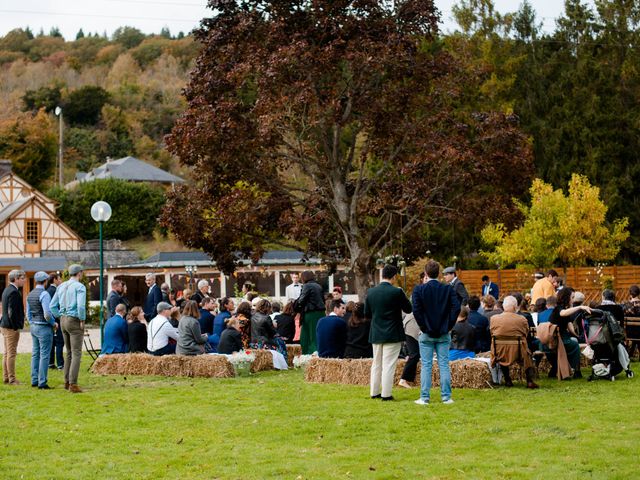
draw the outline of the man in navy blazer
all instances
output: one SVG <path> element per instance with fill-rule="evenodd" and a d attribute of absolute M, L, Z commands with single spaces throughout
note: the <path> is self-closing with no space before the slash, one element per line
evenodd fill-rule
<path fill-rule="evenodd" d="M 499 289 L 498 285 L 490 281 L 490 278 L 487 274 L 482 277 L 483 286 L 482 287 L 482 297 L 489 295 L 493 296 L 497 300 L 499 300 Z"/>
<path fill-rule="evenodd" d="M 442 402 L 446 404 L 454 403 L 451 397 L 451 378 L 449 366 L 449 347 L 451 339 L 450 332 L 454 326 L 461 309 L 460 301 L 453 287 L 447 284 L 443 284 L 438 281 L 439 271 L 439 264 L 432 260 L 428 260 L 425 269 L 428 281 L 415 287 L 412 297 L 414 315 L 422 333 L 419 337 L 419 345 L 422 363 L 420 398 L 414 402 L 420 405 L 425 405 L 429 403 L 430 396 L 433 356 L 435 350 L 440 374 L 441 396 Z"/>
<path fill-rule="evenodd" d="M 153 273 L 147 273 L 145 277 L 145 282 L 149 289 L 144 305 L 144 314 L 147 321 L 151 321 L 157 314 L 157 306 L 162 300 L 162 294 L 161 290 L 156 283 L 156 275 Z"/>

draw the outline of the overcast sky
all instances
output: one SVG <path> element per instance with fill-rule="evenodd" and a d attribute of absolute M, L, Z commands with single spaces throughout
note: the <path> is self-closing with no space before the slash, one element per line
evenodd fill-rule
<path fill-rule="evenodd" d="M 165 25 L 174 34 L 180 31 L 188 32 L 198 25 L 199 20 L 210 15 L 210 10 L 205 8 L 206 0 L 0 0 L 0 36 L 15 28 L 29 26 L 35 34 L 42 28 L 47 34 L 53 26 L 57 26 L 67 39 L 73 39 L 81 27 L 85 33 L 94 32 L 111 34 L 117 27 L 127 25 L 136 27 L 146 33 L 158 33 Z M 530 0 L 546 30 L 551 31 L 555 24 L 554 20 L 562 13 L 564 1 L 560 0 Z M 451 8 L 458 0 L 435 0 L 437 7 L 441 10 L 444 30 L 451 30 L 455 27 L 451 19 Z M 520 0 L 494 0 L 497 10 L 501 12 L 517 10 Z"/>

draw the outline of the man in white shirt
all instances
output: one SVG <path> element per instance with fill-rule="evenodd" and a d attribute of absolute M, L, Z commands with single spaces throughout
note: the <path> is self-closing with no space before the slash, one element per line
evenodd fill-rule
<path fill-rule="evenodd" d="M 291 277 L 292 283 L 286 287 L 285 294 L 288 304 L 288 302 L 297 300 L 301 293 L 302 285 L 299 281 L 299 274 L 296 272 L 292 272 Z"/>
<path fill-rule="evenodd" d="M 157 306 L 157 316 L 152 319 L 148 326 L 148 331 L 147 348 L 152 355 L 160 356 L 170 354 L 174 354 L 176 350 L 176 343 L 170 342 L 170 339 L 177 341 L 178 337 L 178 329 L 173 327 L 169 321 L 172 307 L 171 305 L 165 302 L 160 302 Z"/>

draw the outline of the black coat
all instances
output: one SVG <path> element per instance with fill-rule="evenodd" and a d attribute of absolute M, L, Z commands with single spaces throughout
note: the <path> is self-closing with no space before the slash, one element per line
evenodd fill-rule
<path fill-rule="evenodd" d="M 251 316 L 251 343 L 257 343 L 262 342 L 266 344 L 272 344 L 276 333 L 276 331 L 270 316 L 257 312 Z"/>
<path fill-rule="evenodd" d="M 298 298 L 295 303 L 295 308 L 297 312 L 325 311 L 325 306 L 322 291 L 322 287 L 314 281 L 309 281 L 303 285 L 300 296 Z"/>
<path fill-rule="evenodd" d="M 277 334 L 281 337 L 288 343 L 292 343 L 295 335 L 295 319 L 292 315 L 280 314 L 275 317 Z"/>
<path fill-rule="evenodd" d="M 231 354 L 243 350 L 243 345 L 241 333 L 234 328 L 226 328 L 220 336 L 220 340 L 217 348 L 217 352 L 221 354 Z"/>
<path fill-rule="evenodd" d="M 130 353 L 134 353 L 139 352 L 143 353 L 147 351 L 147 331 L 146 327 L 143 323 L 139 322 L 128 323 L 129 351 Z"/>
<path fill-rule="evenodd" d="M 123 303 L 122 296 L 114 290 L 111 290 L 107 297 L 107 305 L 109 313 L 109 318 L 115 316 L 115 312 L 117 305 Z"/>
<path fill-rule="evenodd" d="M 474 351 L 475 347 L 475 327 L 466 321 L 462 321 L 456 323 L 451 332 L 451 338 L 450 349 Z"/>
<path fill-rule="evenodd" d="M 414 310 L 414 316 L 422 332 L 427 334 L 432 338 L 437 338 L 450 332 L 456 323 L 457 317 L 460 312 L 460 302 L 452 286 L 439 283 L 436 279 L 431 279 L 427 283 L 416 286 L 413 292 L 412 299 Z"/>
<path fill-rule="evenodd" d="M 388 282 L 381 282 L 379 285 L 368 290 L 365 302 L 365 317 L 371 319 L 371 327 L 368 341 L 372 344 L 396 343 L 405 341 L 405 336 L 402 318 L 402 311 L 408 313 L 412 313 L 412 307 L 403 290 L 392 285 Z"/>
<path fill-rule="evenodd" d="M 23 300 L 20 291 L 14 285 L 10 284 L 4 290 L 2 294 L 2 318 L 0 322 L 0 327 L 16 330 L 24 328 L 24 324 L 25 316 Z"/>

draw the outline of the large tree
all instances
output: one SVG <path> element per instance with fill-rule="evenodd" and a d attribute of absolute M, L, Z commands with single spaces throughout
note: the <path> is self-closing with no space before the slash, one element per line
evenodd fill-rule
<path fill-rule="evenodd" d="M 441 48 L 436 36 L 438 14 L 431 0 L 407 0 L 394 3 L 370 0 L 209 1 L 216 14 L 203 22 L 196 36 L 203 46 L 186 93 L 189 106 L 167 138 L 168 148 L 193 170 L 193 182 L 171 192 L 161 221 L 190 247 L 203 248 L 226 273 L 234 269 L 238 251 L 258 259 L 268 241 L 291 246 L 336 260 L 345 259 L 355 271 L 357 292 L 363 297 L 378 253 L 401 249 L 410 260 L 426 251 L 424 225 L 447 222 L 470 223 L 477 219 L 505 217 L 510 211 L 509 196 L 517 194 L 531 175 L 529 145 L 517 128 L 517 118 L 494 113 L 472 112 L 464 108 L 465 92 L 474 87 L 474 72 L 464 71 Z"/>

